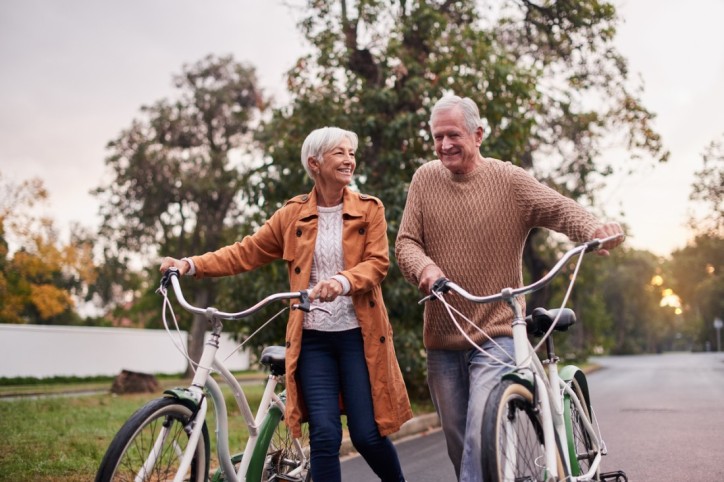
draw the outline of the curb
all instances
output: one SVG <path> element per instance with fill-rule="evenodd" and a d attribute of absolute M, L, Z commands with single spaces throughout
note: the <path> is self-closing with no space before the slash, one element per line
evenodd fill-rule
<path fill-rule="evenodd" d="M 441 425 L 437 413 L 432 413 L 424 414 L 414 417 L 403 424 L 399 431 L 387 437 L 394 442 L 394 441 L 416 435 L 422 434 L 438 428 Z M 351 441 L 347 435 L 343 440 L 340 449 L 340 457 L 355 454 L 356 452 Z"/>

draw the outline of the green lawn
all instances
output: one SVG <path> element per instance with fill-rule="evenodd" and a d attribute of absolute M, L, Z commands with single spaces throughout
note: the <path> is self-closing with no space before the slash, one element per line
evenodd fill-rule
<path fill-rule="evenodd" d="M 33 398 L 0 399 L 0 481 L 92 481 L 106 449 L 115 434 L 129 416 L 149 400 L 159 397 L 161 393 L 117 396 L 107 393 L 78 396 L 60 396 Z M 96 383 L 52 384 L 43 388 L 39 385 L 27 386 L 0 387 L 0 395 L 108 389 L 111 383 Z M 226 396 L 230 416 L 235 417 L 230 422 L 232 454 L 241 451 L 248 435 L 229 392 Z M 263 380 L 243 387 L 253 409 L 258 405 L 263 389 Z M 159 379 L 164 388 L 186 384 L 180 379 Z M 215 456 L 215 442 L 213 435 L 215 421 L 211 412 L 207 419 Z M 429 404 L 413 408 L 418 414 L 431 410 Z"/>
<path fill-rule="evenodd" d="M 162 393 L 118 396 L 107 393 L 93 395 L 8 399 L 0 399 L 0 461 L 0 481 L 86 481 L 93 480 L 100 461 L 115 434 L 129 416 L 148 401 L 158 397 Z M 248 435 L 239 420 L 232 420 L 230 425 L 234 433 L 231 443 L 232 452 L 239 452 Z M 244 387 L 253 409 L 257 406 L 263 390 L 263 381 Z M 86 384 L 74 384 L 67 389 L 77 390 L 83 388 L 94 389 Z M 216 424 L 211 413 L 207 419 L 211 433 Z M 184 384 L 161 381 L 164 387 Z M 233 397 L 227 395 L 227 402 L 233 403 Z M 238 410 L 232 412 L 229 405 L 230 415 L 237 414 Z M 59 387 L 54 387 L 51 392 L 59 391 Z M 38 393 L 36 387 L 29 392 Z M 211 443 L 215 451 L 215 441 Z M 24 389 L 12 393 L 24 392 Z"/>

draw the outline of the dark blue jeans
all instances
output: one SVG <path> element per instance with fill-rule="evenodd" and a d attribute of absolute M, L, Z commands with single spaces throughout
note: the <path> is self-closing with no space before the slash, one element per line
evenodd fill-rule
<path fill-rule="evenodd" d="M 309 415 L 309 422 L 312 480 L 323 482 L 341 482 L 341 469 L 339 460 L 342 437 L 342 427 L 340 417 L 339 396 L 341 392 L 347 418 L 347 423 L 352 443 L 378 477 L 385 482 L 404 482 L 403 476 L 395 447 L 387 437 L 381 437 L 375 422 L 368 371 L 364 356 L 363 341 L 360 328 L 339 332 L 325 332 L 313 330 L 304 330 L 297 372 L 300 391 Z"/>

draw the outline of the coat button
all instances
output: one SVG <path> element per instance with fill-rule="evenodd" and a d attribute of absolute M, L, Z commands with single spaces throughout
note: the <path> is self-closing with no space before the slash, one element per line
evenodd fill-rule
<path fill-rule="evenodd" d="M 360 228 L 359 231 L 358 231 L 360 235 L 363 235 L 365 233 L 365 229 L 364 228 Z"/>
<path fill-rule="evenodd" d="M 296 232 L 296 236 L 299 237 L 303 234 L 302 233 L 301 229 L 297 229 Z"/>
<path fill-rule="evenodd" d="M 370 300 L 369 305 L 372 308 L 376 307 L 375 306 L 375 302 L 372 300 Z"/>
<path fill-rule="evenodd" d="M 292 345 L 291 344 L 288 340 L 286 343 L 286 348 L 288 348 Z"/>
<path fill-rule="evenodd" d="M 301 270 L 299 267 L 295 267 L 294 271 L 296 274 L 300 274 Z"/>
<path fill-rule="evenodd" d="M 383 336 L 380 337 L 380 342 L 383 343 L 385 342 L 385 337 Z"/>

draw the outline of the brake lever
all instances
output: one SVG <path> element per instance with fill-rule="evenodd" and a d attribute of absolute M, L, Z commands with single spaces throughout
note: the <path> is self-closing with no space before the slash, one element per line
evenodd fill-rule
<path fill-rule="evenodd" d="M 330 315 L 332 314 L 330 310 L 327 309 L 317 305 L 313 305 L 312 307 L 311 305 L 310 311 L 321 311 L 325 313 Z"/>
<path fill-rule="evenodd" d="M 292 305 L 292 309 L 298 309 L 307 313 L 314 311 L 321 311 L 328 314 L 331 314 L 331 311 L 327 310 L 327 309 L 317 305 L 312 305 L 307 290 L 305 290 L 300 292 L 300 298 L 301 302 Z"/>

